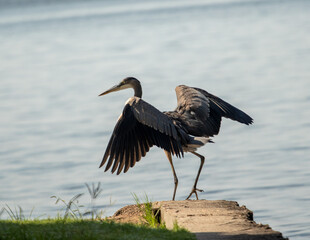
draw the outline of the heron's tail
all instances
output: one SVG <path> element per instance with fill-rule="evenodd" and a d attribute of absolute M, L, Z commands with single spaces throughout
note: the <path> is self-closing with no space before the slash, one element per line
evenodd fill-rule
<path fill-rule="evenodd" d="M 198 150 L 196 149 L 203 146 L 207 143 L 214 143 L 210 138 L 206 137 L 191 137 L 189 143 L 185 146 L 183 146 L 183 151 L 187 152 L 192 151 L 190 152 L 195 151 Z"/>

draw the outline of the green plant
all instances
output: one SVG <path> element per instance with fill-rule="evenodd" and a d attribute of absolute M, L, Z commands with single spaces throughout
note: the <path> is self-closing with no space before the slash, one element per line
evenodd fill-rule
<path fill-rule="evenodd" d="M 57 204 L 60 202 L 61 202 L 66 206 L 61 210 L 65 210 L 65 214 L 63 216 L 59 215 L 58 217 L 60 218 L 62 217 L 65 219 L 69 218 L 78 219 L 82 219 L 83 217 L 83 215 L 80 210 L 83 206 L 84 207 L 83 205 L 79 205 L 79 201 L 78 200 L 83 194 L 81 193 L 76 195 L 67 202 L 61 198 L 60 197 L 52 196 L 51 197 L 51 198 L 55 198 L 56 200 L 55 204 Z"/>
<path fill-rule="evenodd" d="M 175 231 L 175 232 L 183 230 L 183 228 L 181 228 L 178 224 L 176 219 L 173 223 L 173 231 Z"/>
<path fill-rule="evenodd" d="M 90 204 L 90 208 L 85 209 L 84 211 L 85 206 L 79 204 L 79 199 L 85 194 L 81 193 L 76 195 L 71 199 L 68 202 L 63 199 L 59 197 L 53 196 L 50 198 L 56 198 L 56 200 L 55 204 L 62 203 L 64 204 L 64 208 L 60 210 L 65 210 L 65 212 L 63 216 L 59 213 L 59 218 L 65 218 L 82 219 L 87 216 L 91 216 L 91 219 L 100 219 L 103 217 L 105 210 L 102 210 L 98 211 L 95 204 L 96 199 L 100 196 L 103 190 L 101 187 L 101 185 L 99 181 L 97 185 L 96 186 L 93 182 L 91 186 L 89 184 L 85 183 L 85 185 L 87 189 L 91 199 Z M 114 204 L 110 197 L 110 205 Z"/>
<path fill-rule="evenodd" d="M 13 212 L 13 209 L 6 204 L 5 207 L 2 208 L 0 212 L 0 217 L 5 212 L 6 212 L 11 220 L 25 220 L 27 219 L 24 214 L 24 212 L 21 206 L 18 205 L 16 209 L 16 206 Z M 30 219 L 32 215 L 34 208 L 35 207 L 33 207 L 28 217 L 28 219 Z"/>
<path fill-rule="evenodd" d="M 105 211 L 103 210 L 102 210 L 98 212 L 98 210 L 95 205 L 95 200 L 99 197 L 103 190 L 101 187 L 101 185 L 99 181 L 96 187 L 94 183 L 92 183 L 92 187 L 90 187 L 86 182 L 85 184 L 88 190 L 88 192 L 91 198 L 90 209 L 83 214 L 83 216 L 91 215 L 91 219 L 101 219 Z M 111 198 L 110 200 L 110 205 L 111 203 Z"/>
<path fill-rule="evenodd" d="M 151 202 L 146 194 L 145 195 L 144 203 L 141 203 L 141 202 L 138 196 L 134 193 L 132 195 L 138 207 L 143 214 L 142 216 L 145 221 L 147 222 L 148 226 L 152 227 L 153 228 L 166 228 L 164 223 L 159 221 L 159 215 L 160 211 L 159 209 L 155 210 L 154 210 L 152 206 L 152 202 Z"/>

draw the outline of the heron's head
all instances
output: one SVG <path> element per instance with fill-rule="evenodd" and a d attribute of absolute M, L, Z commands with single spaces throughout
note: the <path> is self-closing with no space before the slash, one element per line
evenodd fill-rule
<path fill-rule="evenodd" d="M 100 94 L 99 96 L 102 96 L 112 92 L 114 92 L 129 88 L 131 88 L 135 89 L 135 88 L 138 84 L 140 87 L 140 81 L 133 77 L 128 77 L 124 79 L 120 82 L 120 83 L 112 87 L 106 91 Z"/>

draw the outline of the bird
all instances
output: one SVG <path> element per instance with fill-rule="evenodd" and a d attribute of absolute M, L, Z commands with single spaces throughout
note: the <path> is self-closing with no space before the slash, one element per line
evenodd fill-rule
<path fill-rule="evenodd" d="M 211 138 L 219 133 L 222 117 L 227 118 L 248 125 L 253 123 L 253 119 L 249 115 L 218 97 L 202 89 L 184 85 L 180 85 L 175 88 L 177 100 L 177 107 L 172 111 L 166 111 L 162 112 L 142 99 L 142 89 L 140 81 L 134 77 L 127 77 L 120 82 L 98 96 L 103 96 L 110 93 L 130 88 L 134 89 L 134 96 L 128 99 L 121 114 L 118 119 L 101 162 L 99 168 L 106 164 L 105 171 L 109 170 L 112 166 L 111 173 L 117 172 L 118 176 L 122 171 L 125 173 L 144 157 L 151 147 L 156 146 L 163 149 L 171 167 L 174 179 L 174 188 L 172 200 L 174 201 L 178 184 L 178 178 L 172 160 L 172 155 L 180 158 L 184 157 L 184 153 L 189 152 L 200 158 L 200 165 L 191 191 L 186 199 L 190 199 L 193 194 L 198 198 L 198 192 L 203 192 L 203 190 L 197 188 L 198 180 L 205 161 L 205 157 L 196 152 L 198 148 L 213 142 Z"/>

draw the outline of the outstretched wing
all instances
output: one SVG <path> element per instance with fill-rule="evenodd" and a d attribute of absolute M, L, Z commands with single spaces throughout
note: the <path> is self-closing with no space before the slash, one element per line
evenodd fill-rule
<path fill-rule="evenodd" d="M 246 124 L 250 124 L 254 121 L 251 117 L 239 109 L 235 107 L 221 99 L 213 95 L 202 89 L 189 87 L 184 85 L 179 85 L 181 86 L 176 87 L 177 103 L 178 104 L 176 110 L 180 115 L 185 126 L 189 134 L 196 136 L 213 136 L 219 133 L 221 122 L 221 118 L 224 117 Z"/>
<path fill-rule="evenodd" d="M 122 113 L 118 120 L 111 137 L 102 161 L 99 167 L 102 167 L 106 162 L 108 160 L 105 170 L 106 172 L 113 164 L 112 171 L 113 174 L 118 167 L 117 174 L 119 174 L 124 168 L 124 172 L 127 172 L 129 168 L 134 166 L 136 162 L 140 160 L 149 150 L 154 145 L 155 145 L 166 150 L 179 157 L 183 156 L 183 151 L 176 127 L 168 117 L 151 105 L 141 99 L 133 96 L 126 104 Z"/>

